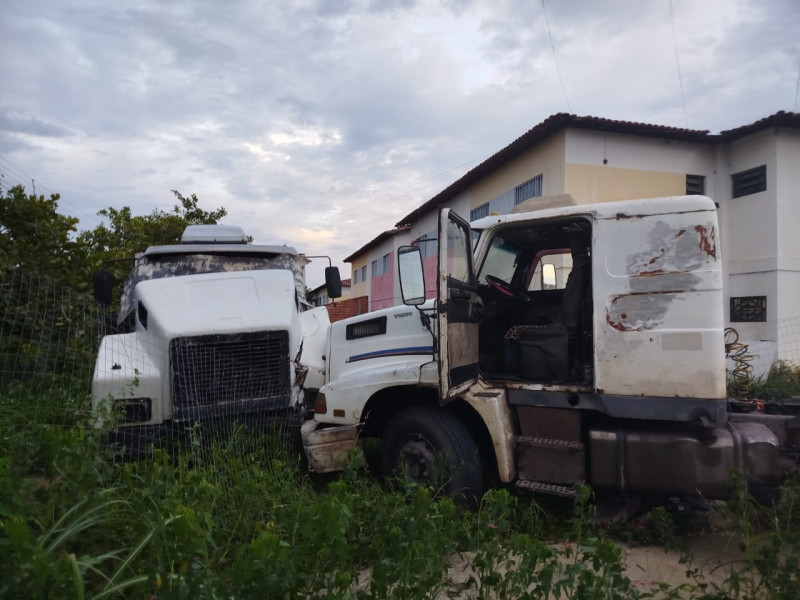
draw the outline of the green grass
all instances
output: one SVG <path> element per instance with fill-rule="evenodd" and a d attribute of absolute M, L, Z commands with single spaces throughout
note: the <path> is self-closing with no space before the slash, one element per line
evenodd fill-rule
<path fill-rule="evenodd" d="M 332 478 L 310 475 L 294 444 L 273 431 L 262 435 L 244 430 L 171 452 L 156 450 L 144 460 L 123 462 L 110 457 L 91 428 L 84 390 L 63 385 L 31 397 L 20 384 L 2 389 L 0 420 L 0 598 L 357 598 L 433 598 L 437 597 L 615 599 L 655 597 L 714 598 L 789 598 L 797 589 L 800 564 L 800 477 L 791 478 L 774 507 L 753 504 L 743 489 L 719 516 L 746 551 L 747 562 L 722 585 L 710 590 L 698 577 L 694 585 L 641 592 L 624 575 L 621 550 L 610 534 L 594 525 L 590 492 L 587 487 L 576 502 L 543 502 L 500 489 L 489 492 L 473 513 L 422 488 L 377 480 L 365 469 L 352 469 Z M 650 513 L 638 534 L 642 542 L 676 546 L 690 532 L 674 516 L 659 509 Z"/>

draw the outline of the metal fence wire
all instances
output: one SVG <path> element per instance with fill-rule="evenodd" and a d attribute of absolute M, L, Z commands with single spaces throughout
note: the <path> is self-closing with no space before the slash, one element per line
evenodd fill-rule
<path fill-rule="evenodd" d="M 57 449 L 38 450 L 29 446 L 47 438 L 47 427 L 71 428 L 87 436 L 87 450 L 106 453 L 113 462 L 147 457 L 155 449 L 193 453 L 207 460 L 222 453 L 205 451 L 222 445 L 236 452 L 299 450 L 300 411 L 290 404 L 288 332 L 266 332 L 229 336 L 172 337 L 168 331 L 128 333 L 121 338 L 112 356 L 100 342 L 105 334 L 116 330 L 116 316 L 98 307 L 93 298 L 18 267 L 0 275 L 0 408 L 3 412 L 0 458 L 15 455 L 14 440 L 25 439 L 26 453 L 50 459 Z M 125 400 L 100 399 L 99 406 L 92 407 L 92 379 L 96 363 L 123 378 L 134 372 L 124 387 Z M 170 407 L 166 416 L 162 407 Z"/>
<path fill-rule="evenodd" d="M 103 441 L 97 447 L 123 460 L 144 456 L 154 448 L 202 453 L 204 449 L 219 443 L 233 444 L 243 452 L 268 448 L 299 450 L 299 426 L 303 416 L 295 406 L 298 398 L 291 393 L 292 366 L 286 331 L 174 337 L 168 331 L 128 333 L 112 355 L 104 355 L 101 338 L 116 328 L 116 316 L 99 308 L 92 298 L 18 267 L 0 275 L 0 408 L 4 415 L 0 458 L 13 455 L 14 434 L 28 428 L 27 445 L 48 438 L 42 427 L 75 428 Z M 736 324 L 736 354 L 728 343 L 728 365 L 729 392 L 746 397 L 776 398 L 799 394 L 800 382 L 800 316 L 773 322 Z M 135 373 L 126 384 L 125 400 L 102 402 L 99 412 L 91 407 L 92 378 L 96 363 L 108 373 Z M 736 383 L 745 370 L 751 381 Z M 123 357 L 127 364 L 114 364 Z"/>

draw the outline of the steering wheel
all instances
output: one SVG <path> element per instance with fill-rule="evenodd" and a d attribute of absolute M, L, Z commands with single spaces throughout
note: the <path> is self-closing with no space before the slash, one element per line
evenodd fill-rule
<path fill-rule="evenodd" d="M 518 289 L 512 288 L 510 284 L 492 275 L 486 275 L 485 280 L 491 287 L 503 295 L 520 302 L 529 302 L 529 298 L 522 290 Z"/>

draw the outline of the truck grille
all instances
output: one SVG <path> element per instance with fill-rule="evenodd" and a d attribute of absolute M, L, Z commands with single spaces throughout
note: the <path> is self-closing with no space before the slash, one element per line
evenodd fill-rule
<path fill-rule="evenodd" d="M 268 331 L 225 335 L 211 335 L 177 338 L 170 341 L 170 363 L 172 374 L 172 393 L 173 418 L 177 421 L 194 420 L 266 411 L 286 407 L 290 401 L 289 340 L 287 331 Z"/>

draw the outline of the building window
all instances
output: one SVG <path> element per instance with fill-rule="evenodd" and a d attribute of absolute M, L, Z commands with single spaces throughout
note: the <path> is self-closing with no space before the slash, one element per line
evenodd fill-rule
<path fill-rule="evenodd" d="M 705 183 L 706 177 L 703 175 L 686 174 L 686 195 L 705 195 Z"/>
<path fill-rule="evenodd" d="M 730 297 L 730 322 L 767 322 L 767 296 L 751 296 L 749 297 Z"/>
<path fill-rule="evenodd" d="M 515 206 L 528 199 L 534 197 L 542 197 L 543 174 L 540 174 L 530 180 L 520 185 L 515 188 L 515 195 L 514 202 Z"/>
<path fill-rule="evenodd" d="M 431 242 L 436 239 L 429 237 L 429 234 L 424 234 L 416 239 L 412 244 L 418 248 L 419 248 L 421 258 L 426 258 L 429 256 L 434 254 L 436 250 L 436 246 Z"/>
<path fill-rule="evenodd" d="M 390 264 L 390 253 L 386 253 L 388 254 L 383 255 L 381 259 L 377 259 L 372 261 L 372 265 L 371 272 L 373 278 L 381 275 L 385 273 L 389 272 Z"/>
<path fill-rule="evenodd" d="M 489 202 L 475 208 L 470 211 L 470 221 L 474 221 L 481 218 L 485 217 L 489 215 Z"/>
<path fill-rule="evenodd" d="M 355 269 L 353 272 L 353 284 L 355 285 L 359 283 L 360 281 L 359 277 L 360 275 L 360 269 Z"/>
<path fill-rule="evenodd" d="M 366 281 L 367 277 L 367 269 L 366 265 L 365 265 L 361 267 L 361 280 L 362 282 Z"/>
<path fill-rule="evenodd" d="M 766 164 L 758 167 L 737 173 L 732 175 L 732 197 L 735 198 L 753 194 L 767 190 Z"/>

